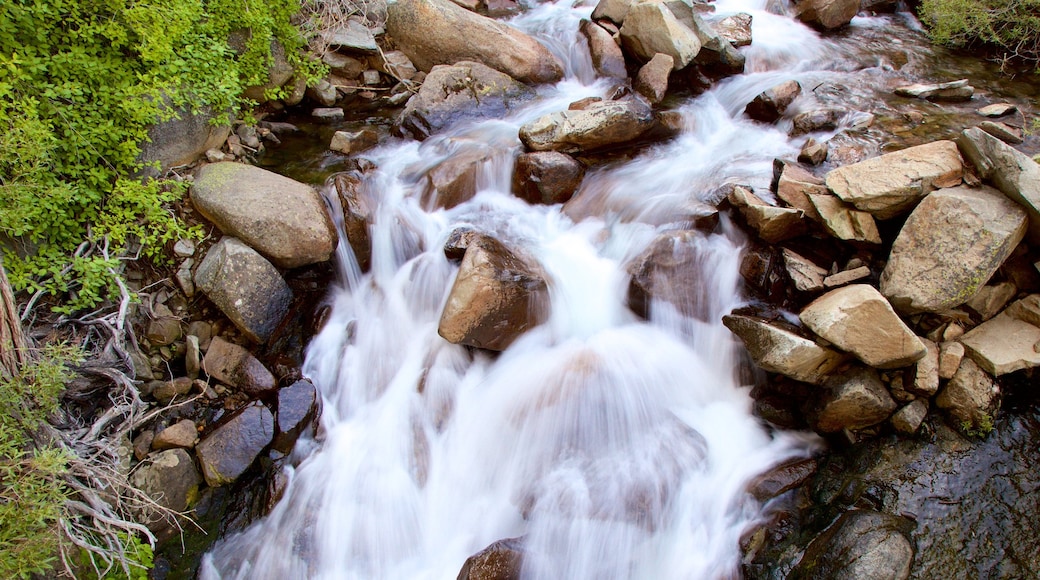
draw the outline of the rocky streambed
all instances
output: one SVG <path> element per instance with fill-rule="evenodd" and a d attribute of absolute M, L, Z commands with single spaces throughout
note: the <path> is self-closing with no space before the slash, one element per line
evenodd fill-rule
<path fill-rule="evenodd" d="M 147 396 L 168 407 L 133 440 L 133 481 L 166 508 L 203 515 L 217 544 L 204 560 L 202 578 L 282 577 L 799 577 L 828 578 L 1035 577 L 1037 408 L 1031 389 L 1040 341 L 1040 171 L 1028 125 L 1036 89 L 965 59 L 931 51 L 909 15 L 868 12 L 895 8 L 809 0 L 794 5 L 723 2 L 456 5 L 442 0 L 401 0 L 330 33 L 323 59 L 334 72 L 251 127 L 242 126 L 193 169 L 192 209 L 214 233 L 201 248 L 179 243 L 177 285 L 153 301 L 138 373 Z M 193 575 L 199 554 L 185 559 L 175 544 L 164 552 L 155 576 Z M 177 519 L 146 512 L 154 531 L 172 537 Z"/>

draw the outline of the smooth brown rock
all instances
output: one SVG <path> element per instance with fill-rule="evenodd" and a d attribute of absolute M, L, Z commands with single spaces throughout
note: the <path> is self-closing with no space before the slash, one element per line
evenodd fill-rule
<path fill-rule="evenodd" d="M 885 421 L 896 410 L 897 406 L 874 369 L 856 367 L 849 371 L 830 377 L 824 385 L 827 389 L 820 394 L 816 403 L 816 409 L 809 419 L 814 429 L 821 433 L 836 433 L 844 429 L 857 430 L 872 426 Z"/>
<path fill-rule="evenodd" d="M 795 5 L 795 11 L 797 18 L 809 24 L 825 29 L 835 29 L 847 25 L 858 12 L 860 8 L 860 0 L 799 0 Z"/>
<path fill-rule="evenodd" d="M 203 361 L 203 368 L 208 375 L 225 384 L 238 389 L 252 396 L 259 396 L 277 388 L 277 381 L 264 365 L 244 348 L 240 346 L 229 342 L 220 337 L 214 337 Z"/>
<path fill-rule="evenodd" d="M 813 138 L 809 138 L 803 145 L 798 156 L 798 162 L 807 163 L 813 165 L 820 165 L 828 158 L 829 148 L 826 142 L 818 142 Z"/>
<path fill-rule="evenodd" d="M 962 361 L 958 370 L 935 399 L 936 406 L 946 411 L 959 426 L 978 427 L 987 423 L 991 424 L 992 415 L 999 403 L 1000 388 L 993 378 L 971 359 L 966 357 Z"/>
<path fill-rule="evenodd" d="M 333 178 L 333 184 L 338 195 L 343 212 L 345 234 L 360 268 L 363 272 L 368 270 L 370 266 L 372 249 L 369 228 L 371 217 L 371 210 L 369 202 L 362 190 L 363 178 L 358 172 L 347 172 L 336 174 Z"/>
<path fill-rule="evenodd" d="M 480 552 L 468 558 L 459 573 L 457 580 L 520 580 L 523 556 L 522 538 L 513 538 L 495 542 Z"/>
<path fill-rule="evenodd" d="M 896 431 L 904 434 L 911 435 L 917 432 L 927 415 L 929 405 L 927 399 L 917 399 L 904 406 L 894 413 L 890 420 L 893 427 Z"/>
<path fill-rule="evenodd" d="M 714 27 L 719 34 L 737 48 L 752 45 L 752 15 L 747 13 L 739 13 L 734 15 L 724 18 L 714 23 Z"/>
<path fill-rule="evenodd" d="M 1002 313 L 965 334 L 958 340 L 964 345 L 967 355 L 994 377 L 1024 369 L 1040 366 L 1040 354 L 1035 347 L 1040 341 L 1040 327 Z"/>
<path fill-rule="evenodd" d="M 706 69 L 725 74 L 738 74 L 743 72 L 745 64 L 745 56 L 739 51 L 726 39 L 717 32 L 713 24 L 706 21 L 701 17 L 701 5 L 692 3 L 687 0 L 667 0 L 664 4 L 678 20 L 682 24 L 695 33 L 702 47 L 694 59 L 694 63 Z"/>
<path fill-rule="evenodd" d="M 788 249 L 783 249 L 783 255 L 786 269 L 791 280 L 797 290 L 804 292 L 816 292 L 824 289 L 824 281 L 827 271 L 806 258 Z"/>
<path fill-rule="evenodd" d="M 588 42 L 593 65 L 598 75 L 604 77 L 625 79 L 628 75 L 624 58 L 621 48 L 608 31 L 601 26 L 592 21 L 584 20 L 579 24 L 579 30 Z"/>
<path fill-rule="evenodd" d="M 810 340 L 770 324 L 765 321 L 742 315 L 728 315 L 723 317 L 723 324 L 740 338 L 755 364 L 767 371 L 782 374 L 799 381 L 821 385 L 846 359 L 845 355 L 821 346 Z"/>
<path fill-rule="evenodd" d="M 153 318 L 149 321 L 145 336 L 153 345 L 160 346 L 170 345 L 179 339 L 182 335 L 180 321 L 166 305 L 162 304 L 157 304 L 153 309 Z"/>
<path fill-rule="evenodd" d="M 982 116 L 993 118 L 999 118 L 1013 113 L 1018 110 L 1017 106 L 1009 103 L 997 103 L 982 107 L 976 110 Z"/>
<path fill-rule="evenodd" d="M 757 477 L 748 485 L 749 493 L 759 501 L 763 502 L 778 496 L 805 483 L 816 473 L 818 465 L 816 460 L 812 458 L 796 458 L 784 462 Z"/>
<path fill-rule="evenodd" d="M 747 223 L 758 235 L 762 239 L 769 243 L 777 243 L 781 241 L 802 235 L 807 231 L 803 212 L 797 209 L 775 207 L 766 203 L 743 186 L 735 186 L 728 196 L 730 203 L 737 207 Z"/>
<path fill-rule="evenodd" d="M 661 234 L 638 256 L 626 268 L 631 277 L 627 297 L 628 306 L 634 312 L 645 318 L 651 318 L 653 303 L 666 303 L 675 308 L 680 314 L 706 321 L 711 314 L 714 301 L 711 285 L 705 284 L 698 266 L 704 262 L 705 237 L 698 232 L 686 230 Z"/>
<path fill-rule="evenodd" d="M 168 427 L 157 433 L 151 443 L 151 447 L 156 450 L 162 450 L 176 448 L 190 449 L 194 447 L 198 439 L 196 427 L 193 421 L 189 419 L 183 419 L 177 423 Z"/>
<path fill-rule="evenodd" d="M 1024 143 L 1024 133 L 1021 129 L 999 122 L 984 121 L 977 126 L 987 133 L 997 138 L 1006 143 L 1012 145 Z"/>
<path fill-rule="evenodd" d="M 585 173 L 585 165 L 568 155 L 554 151 L 524 153 L 519 155 L 516 161 L 513 178 L 513 191 L 519 197 L 531 203 L 554 204 L 566 202 L 571 198 L 580 185 Z"/>
<path fill-rule="evenodd" d="M 466 149 L 440 163 L 427 173 L 427 184 L 421 199 L 422 206 L 428 210 L 439 208 L 450 209 L 471 199 L 477 192 L 477 181 L 480 168 L 490 161 L 487 151 L 480 147 Z"/>
<path fill-rule="evenodd" d="M 831 195 L 822 180 L 796 164 L 775 160 L 774 165 L 775 192 L 777 197 L 792 207 L 802 210 L 806 216 L 815 221 L 820 221 L 820 216 L 809 197 L 811 195 Z"/>
<path fill-rule="evenodd" d="M 856 210 L 833 195 L 823 195 L 809 194 L 808 198 L 815 212 L 819 216 L 821 223 L 830 235 L 841 240 L 871 244 L 881 244 L 880 234 L 873 218 L 869 213 Z"/>
<path fill-rule="evenodd" d="M 1007 315 L 1013 318 L 1027 322 L 1035 326 L 1040 327 L 1040 294 L 1032 294 L 1011 304 L 1005 311 Z"/>
<path fill-rule="evenodd" d="M 633 88 L 645 97 L 652 104 L 660 103 L 664 98 L 668 89 L 668 79 L 673 67 L 674 59 L 669 55 L 657 53 L 650 61 L 640 68 L 634 81 Z"/>
<path fill-rule="evenodd" d="M 322 62 L 328 66 L 331 72 L 346 79 L 355 79 L 361 75 L 367 68 L 368 64 L 364 60 L 332 51 L 327 51 L 322 56 Z"/>
<path fill-rule="evenodd" d="M 1029 240 L 1035 245 L 1040 243 L 1040 166 L 1033 159 L 978 128 L 970 128 L 961 133 L 956 140 L 961 152 L 975 167 L 979 177 L 991 183 L 994 187 L 1019 204 L 1025 209 L 1029 217 Z"/>
<path fill-rule="evenodd" d="M 627 99 L 618 101 L 602 101 L 594 103 L 581 110 L 569 110 L 549 114 L 523 125 L 519 133 L 521 141 L 530 149 L 536 151 L 554 150 L 569 153 L 599 149 L 635 140 L 653 125 L 654 119 L 651 108 L 639 99 Z"/>
<path fill-rule="evenodd" d="M 437 65 L 452 65 L 462 61 L 475 61 L 500 71 L 522 82 L 531 83 L 545 83 L 558 81 L 562 76 L 562 67 L 557 59 L 539 42 L 515 28 L 468 11 L 446 0 L 400 0 L 388 4 L 387 33 L 397 47 L 409 57 L 416 67 L 428 73 Z"/>
<path fill-rule="evenodd" d="M 696 33 L 679 21 L 668 8 L 662 4 L 652 3 L 640 3 L 632 6 L 626 15 L 620 33 L 624 50 L 638 60 L 645 62 L 653 58 L 655 54 L 662 53 L 673 57 L 673 70 L 681 70 L 691 63 L 701 49 L 701 43 Z"/>
<path fill-rule="evenodd" d="M 783 116 L 789 106 L 801 93 L 801 86 L 796 80 L 790 80 L 775 86 L 756 96 L 745 108 L 745 113 L 749 118 L 766 123 L 774 122 Z"/>
<path fill-rule="evenodd" d="M 862 509 L 851 509 L 840 516 L 837 521 L 812 541 L 788 577 L 792 579 L 819 580 L 906 580 L 910 575 L 915 553 L 914 543 L 910 539 L 914 523 L 904 518 L 889 514 Z"/>
<path fill-rule="evenodd" d="M 947 380 L 952 378 L 955 374 L 965 354 L 965 349 L 962 343 L 955 341 L 949 340 L 940 345 L 939 365 L 938 372 L 940 379 Z"/>
<path fill-rule="evenodd" d="M 272 413 L 261 403 L 257 401 L 236 412 L 231 418 L 206 436 L 196 447 L 196 452 L 206 483 L 212 488 L 232 483 L 247 470 L 262 450 L 268 446 L 274 434 L 274 422 Z"/>

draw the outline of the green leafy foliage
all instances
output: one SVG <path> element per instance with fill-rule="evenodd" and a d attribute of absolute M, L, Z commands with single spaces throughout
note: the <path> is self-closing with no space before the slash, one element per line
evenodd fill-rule
<path fill-rule="evenodd" d="M 112 293 L 116 258 L 129 253 L 161 260 L 165 244 L 180 237 L 198 237 L 201 232 L 188 230 L 166 207 L 183 196 L 184 188 L 171 181 L 134 179 L 142 168 L 139 156 L 151 125 L 183 111 L 224 111 L 222 122 L 250 104 L 241 97 L 245 87 L 263 84 L 267 79 L 273 41 L 282 45 L 290 62 L 306 73 L 317 74 L 316 65 L 297 56 L 304 40 L 290 20 L 299 10 L 299 0 L 7 0 L 0 4 L 0 126 L 11 128 L 0 133 L 0 239 L 13 286 L 64 296 L 64 312 L 92 306 Z"/>
<path fill-rule="evenodd" d="M 82 573 L 77 575 L 81 578 L 93 580 L 148 580 L 148 571 L 154 566 L 154 554 L 151 546 L 135 535 L 129 535 L 121 532 L 117 534 L 121 542 L 129 569 L 129 574 L 118 562 L 110 562 L 102 565 L 94 554 L 86 550 L 81 550 L 79 563 Z"/>
<path fill-rule="evenodd" d="M 1001 57 L 1026 61 L 1040 66 L 1040 0 L 923 0 L 919 10 L 920 16 L 933 40 L 939 43 L 959 47 L 990 47 L 995 49 Z"/>

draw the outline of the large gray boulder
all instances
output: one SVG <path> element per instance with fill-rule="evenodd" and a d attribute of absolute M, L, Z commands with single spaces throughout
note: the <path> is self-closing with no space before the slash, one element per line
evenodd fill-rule
<path fill-rule="evenodd" d="M 959 306 L 971 298 L 989 279 L 1025 236 L 1027 220 L 1024 210 L 999 192 L 987 187 L 976 189 L 957 187 L 933 192 L 920 203 L 907 220 L 893 244 L 887 265 L 881 275 L 880 290 L 901 313 L 938 312 Z"/>
<path fill-rule="evenodd" d="M 826 175 L 826 184 L 839 198 L 861 210 L 869 212 L 879 219 L 888 219 L 909 211 L 925 196 L 934 190 L 960 184 L 963 173 L 963 164 L 956 144 L 952 141 L 938 141 L 913 147 L 835 169 Z"/>
<path fill-rule="evenodd" d="M 535 39 L 512 27 L 469 11 L 446 0 L 399 0 L 388 5 L 387 32 L 398 48 L 408 56 L 417 68 L 428 73 L 437 65 L 450 65 L 463 61 L 478 61 L 525 83 L 541 83 L 554 82 L 562 78 L 562 66 L 554 56 Z"/>
<path fill-rule="evenodd" d="M 723 324 L 742 341 L 755 364 L 765 370 L 781 374 L 799 381 L 815 384 L 823 384 L 829 375 L 845 362 L 846 355 L 819 345 L 808 339 L 762 320 L 742 315 L 728 315 L 723 318 Z"/>
<path fill-rule="evenodd" d="M 274 435 L 274 416 L 260 401 L 255 401 L 234 414 L 231 418 L 206 436 L 196 447 L 196 452 L 206 483 L 213 488 L 232 483 L 247 470 L 263 449 L 267 447 Z"/>
<path fill-rule="evenodd" d="M 813 26 L 827 30 L 839 28 L 848 24 L 860 9 L 860 0 L 801 0 L 795 4 L 796 16 L 804 22 Z"/>
<path fill-rule="evenodd" d="M 449 342 L 491 350 L 503 350 L 523 333 L 544 321 L 548 313 L 547 282 L 539 269 L 493 238 L 478 235 L 469 241 L 440 319 L 438 333 Z"/>
<path fill-rule="evenodd" d="M 827 389 L 819 393 L 809 418 L 814 429 L 821 433 L 835 433 L 844 429 L 857 430 L 878 424 L 886 420 L 896 410 L 897 406 L 874 369 L 857 367 L 851 370 L 828 378 L 824 385 Z"/>
<path fill-rule="evenodd" d="M 673 58 L 673 70 L 681 70 L 691 63 L 701 50 L 701 43 L 696 33 L 680 22 L 666 6 L 656 3 L 640 3 L 632 6 L 625 17 L 620 33 L 623 48 L 637 60 L 647 62 L 658 53 L 667 54 Z"/>
<path fill-rule="evenodd" d="M 396 122 L 397 130 L 403 134 L 408 134 L 417 139 L 424 139 L 433 134 L 460 122 L 503 117 L 516 106 L 530 99 L 535 93 L 531 88 L 515 80 L 510 76 L 478 62 L 462 61 L 453 65 L 437 65 L 431 70 L 419 91 L 410 98 Z"/>
<path fill-rule="evenodd" d="M 231 162 L 208 164 L 197 173 L 191 192 L 192 202 L 198 211 L 227 235 L 236 237 L 271 260 L 277 267 L 294 268 L 330 259 L 336 246 L 337 235 L 322 199 L 313 187 L 257 167 Z"/>
<path fill-rule="evenodd" d="M 154 167 L 145 167 L 142 171 L 142 175 L 157 176 L 162 174 L 173 167 L 193 163 L 208 150 L 221 147 L 230 133 L 230 127 L 226 125 L 215 125 L 211 122 L 216 116 L 207 108 L 196 113 L 186 109 L 177 109 L 171 119 L 159 120 L 148 129 L 148 138 L 140 144 L 141 148 L 139 159 L 143 164 L 159 164 L 157 171 Z"/>
<path fill-rule="evenodd" d="M 232 237 L 224 237 L 210 249 L 195 273 L 195 283 L 224 314 L 251 340 L 262 343 L 269 339 L 286 314 L 293 295 L 291 290 L 275 267 L 252 248 Z"/>
<path fill-rule="evenodd" d="M 1029 157 L 982 130 L 977 128 L 966 130 L 955 139 L 962 153 L 975 167 L 979 176 L 988 181 L 1003 193 L 1020 204 L 1027 211 L 1029 218 L 1029 238 L 1031 243 L 1040 244 L 1040 166 Z"/>
<path fill-rule="evenodd" d="M 876 368 L 886 369 L 906 366 L 924 357 L 927 351 L 925 345 L 902 321 L 885 298 L 874 287 L 864 284 L 855 284 L 828 292 L 805 307 L 799 316 L 801 321 L 814 332 L 838 348 L 852 354 L 865 363 Z"/>
<path fill-rule="evenodd" d="M 543 116 L 522 126 L 519 132 L 520 139 L 530 149 L 536 151 L 556 150 L 566 153 L 573 153 L 603 148 L 633 141 L 653 126 L 654 120 L 651 108 L 640 99 L 618 100 L 596 102 L 584 109 L 561 111 Z"/>
<path fill-rule="evenodd" d="M 913 522 L 900 517 L 873 511 L 856 509 L 845 513 L 833 524 L 812 542 L 788 577 L 792 580 L 904 580 L 909 577 L 915 553 L 909 534 L 914 526 Z"/>

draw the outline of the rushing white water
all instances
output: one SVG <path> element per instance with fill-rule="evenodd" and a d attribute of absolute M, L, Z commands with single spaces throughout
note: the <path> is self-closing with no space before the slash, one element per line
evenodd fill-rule
<path fill-rule="evenodd" d="M 634 159 L 591 170 L 569 207 L 531 206 L 509 194 L 512 160 L 520 148 L 516 130 L 523 122 L 584 97 L 605 95 L 611 87 L 594 77 L 584 44 L 576 40 L 577 21 L 592 9 L 562 2 L 534 7 L 513 23 L 539 36 L 566 63 L 567 79 L 541 91 L 540 100 L 512 118 L 462 127 L 422 142 L 393 142 L 370 154 L 379 168 L 369 176 L 362 193 L 375 202 L 372 271 L 361 275 L 346 244 L 341 245 L 342 285 L 331 292 L 332 316 L 308 349 L 304 372 L 319 388 L 324 404 L 320 436 L 297 446 L 285 496 L 271 514 L 242 533 L 222 540 L 203 562 L 202 579 L 454 579 L 466 558 L 499 539 L 524 537 L 524 578 L 565 579 L 731 578 L 737 576 L 739 538 L 763 513 L 745 491 L 748 480 L 786 457 L 806 453 L 813 442 L 806 436 L 770 433 L 752 416 L 747 388 L 738 383 L 737 343 L 719 321 L 742 300 L 738 270 L 742 237 L 723 223 L 722 233 L 691 238 L 702 287 L 695 319 L 668 303 L 654 302 L 650 322 L 637 318 L 625 307 L 626 264 L 699 204 L 712 203 L 725 183 L 745 183 L 767 190 L 772 159 L 798 153 L 784 126 L 764 126 L 742 118 L 742 108 L 755 94 L 789 78 L 812 80 L 828 68 L 835 50 L 802 24 L 767 12 L 762 2 L 719 0 L 719 13 L 751 11 L 755 19 L 755 45 L 746 49 L 749 73 L 728 79 L 681 108 L 688 129 L 674 141 L 647 150 Z M 487 232 L 535 257 L 549 276 L 552 316 L 496 357 L 447 343 L 437 335 L 438 320 L 456 269 L 440 251 L 451 231 L 462 224 Z M 478 196 L 451 210 L 423 211 L 418 203 L 426 170 L 469 147 L 492 153 L 480 176 Z"/>

